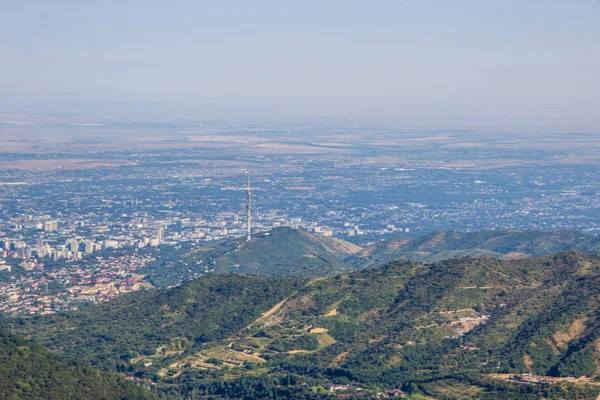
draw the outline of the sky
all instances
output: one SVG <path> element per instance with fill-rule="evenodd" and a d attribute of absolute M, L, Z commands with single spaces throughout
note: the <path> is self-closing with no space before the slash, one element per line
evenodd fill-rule
<path fill-rule="evenodd" d="M 487 118 L 561 118 L 582 125 L 600 123 L 600 0 L 403 0 L 203 1 L 107 0 L 99 1 L 65 0 L 0 0 L 0 106 L 10 111 L 62 104 L 76 104 L 90 112 L 101 103 L 134 108 L 136 104 L 168 105 L 172 110 L 194 104 L 247 105 L 301 105 L 320 112 L 327 106 L 354 106 L 358 113 L 379 110 L 379 116 L 397 113 L 459 115 Z"/>

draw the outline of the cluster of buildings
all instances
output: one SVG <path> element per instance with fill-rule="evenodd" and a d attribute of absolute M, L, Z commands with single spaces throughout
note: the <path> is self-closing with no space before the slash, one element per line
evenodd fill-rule
<path fill-rule="evenodd" d="M 516 375 L 511 375 L 506 379 L 513 381 L 524 383 L 532 384 L 543 385 L 555 384 L 563 382 L 575 382 L 577 378 L 571 377 L 558 377 L 540 376 L 529 373 L 522 374 Z"/>
<path fill-rule="evenodd" d="M 143 279 L 145 275 L 136 272 L 155 259 L 150 255 L 145 255 L 134 251 L 124 252 L 118 256 L 104 257 L 98 257 L 82 261 L 73 260 L 57 268 L 48 268 L 42 263 L 37 263 L 32 269 L 0 281 L 0 311 L 5 313 L 27 315 L 50 314 L 60 311 L 76 310 L 82 303 L 107 301 L 128 292 L 142 289 L 151 286 Z"/>
<path fill-rule="evenodd" d="M 358 225 L 353 225 L 347 222 L 342 223 L 342 227 L 331 227 L 327 225 L 320 226 L 315 222 L 305 225 L 301 223 L 290 223 L 289 226 L 301 227 L 314 233 L 321 234 L 325 236 L 332 236 L 349 237 L 365 235 L 373 236 L 374 235 L 380 235 L 396 233 L 410 233 L 410 228 L 397 227 L 393 224 L 387 224 L 385 228 L 377 229 L 362 228 Z"/>
<path fill-rule="evenodd" d="M 367 391 L 364 391 L 364 389 L 351 385 L 347 384 L 341 384 L 329 383 L 325 385 L 325 389 L 334 393 L 337 398 L 407 398 L 408 394 L 401 390 L 396 388 L 388 390 L 383 392 L 379 392 L 374 395 Z"/>
<path fill-rule="evenodd" d="M 31 224 L 23 224 L 13 223 L 9 225 L 7 231 L 12 233 L 12 237 L 0 238 L 0 259 L 13 258 L 22 260 L 19 265 L 28 271 L 36 265 L 36 260 L 45 258 L 55 260 L 64 259 L 69 260 L 73 259 L 80 260 L 84 257 L 95 252 L 124 247 L 130 247 L 141 248 L 149 246 L 157 246 L 164 243 L 165 235 L 165 226 L 159 223 L 152 229 L 143 219 L 131 229 L 113 235 L 109 224 L 100 226 L 80 224 L 58 229 L 59 221 L 55 220 L 43 223 L 37 222 L 31 215 L 20 219 L 35 220 Z M 81 226 L 87 229 L 82 230 Z"/>

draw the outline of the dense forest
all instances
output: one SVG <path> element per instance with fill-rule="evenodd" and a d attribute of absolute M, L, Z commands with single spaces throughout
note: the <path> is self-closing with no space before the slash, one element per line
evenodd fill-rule
<path fill-rule="evenodd" d="M 50 352 L 42 347 L 4 331 L 0 331 L 0 399 L 83 399 L 121 399 L 126 400 L 133 399 L 152 399 L 156 397 L 146 390 L 132 383 L 125 382 L 122 377 L 113 372 L 105 372 L 63 358 Z"/>

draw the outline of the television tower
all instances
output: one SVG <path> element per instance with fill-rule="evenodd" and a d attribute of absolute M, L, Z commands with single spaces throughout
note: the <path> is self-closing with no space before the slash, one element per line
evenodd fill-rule
<path fill-rule="evenodd" d="M 251 241 L 251 194 L 250 177 L 250 173 L 248 170 L 248 177 L 247 175 L 248 180 L 247 185 L 247 241 Z"/>

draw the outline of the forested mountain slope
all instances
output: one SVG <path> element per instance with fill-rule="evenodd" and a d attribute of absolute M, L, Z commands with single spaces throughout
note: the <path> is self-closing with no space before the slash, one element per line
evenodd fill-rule
<path fill-rule="evenodd" d="M 150 275 L 152 281 L 156 286 L 163 287 L 176 284 L 190 279 L 197 274 L 209 272 L 248 274 L 271 276 L 288 276 L 310 278 L 329 275 L 347 271 L 341 260 L 361 250 L 359 246 L 337 239 L 310 233 L 304 230 L 287 227 L 279 227 L 267 232 L 256 233 L 248 243 L 245 237 L 209 243 L 184 253 L 175 252 L 161 261 L 155 263 L 144 271 Z"/>
<path fill-rule="evenodd" d="M 24 340 L 5 331 L 0 331 L 0 399 L 91 399 L 155 399 L 153 395 L 132 383 L 128 383 L 114 373 L 109 373 L 72 362 L 51 353 L 39 345 Z"/>
<path fill-rule="evenodd" d="M 152 355 L 158 352 L 167 352 L 200 347 L 205 343 L 222 340 L 253 321 L 265 310 L 275 305 L 299 287 L 302 281 L 292 278 L 267 278 L 229 274 L 206 275 L 199 279 L 171 289 L 136 292 L 123 296 L 112 301 L 89 307 L 75 312 L 51 315 L 33 319 L 23 319 L 18 329 L 34 337 L 38 342 L 75 359 L 89 361 L 93 364 L 119 370 L 135 357 Z"/>
<path fill-rule="evenodd" d="M 511 398 L 591 398 L 600 392 L 595 383 L 600 371 L 600 318 L 600 258 L 576 252 L 566 252 L 547 257 L 522 260 L 501 260 L 490 258 L 465 258 L 426 265 L 414 262 L 398 261 L 345 275 L 309 280 L 236 275 L 209 275 L 174 289 L 131 294 L 104 305 L 95 306 L 75 313 L 21 320 L 16 329 L 67 355 L 159 380 L 161 390 L 177 396 L 195 390 L 225 392 L 224 382 L 245 382 L 236 391 L 262 377 L 270 376 L 273 387 L 291 385 L 297 399 L 305 395 L 306 384 L 316 393 L 328 382 L 352 383 L 373 391 L 396 388 L 427 393 L 436 398 L 501 398 L 498 393 L 513 393 Z M 534 386 L 508 382 L 502 374 L 527 373 L 558 377 L 587 377 L 579 383 L 560 382 L 549 386 Z M 538 397 L 515 397 L 523 387 Z M 472 397 L 453 397 L 457 392 L 472 393 Z"/>
<path fill-rule="evenodd" d="M 423 262 L 437 262 L 442 260 L 469 256 L 474 257 L 491 257 L 505 259 L 517 259 L 542 256 L 564 251 L 569 251 L 573 250 L 591 254 L 600 253 L 600 237 L 573 231 L 555 231 L 551 232 L 531 231 L 497 230 L 465 233 L 448 231 L 437 232 L 426 236 L 391 239 L 376 243 L 349 257 L 345 260 L 349 268 L 356 269 L 380 265 L 386 262 L 401 258 Z"/>

